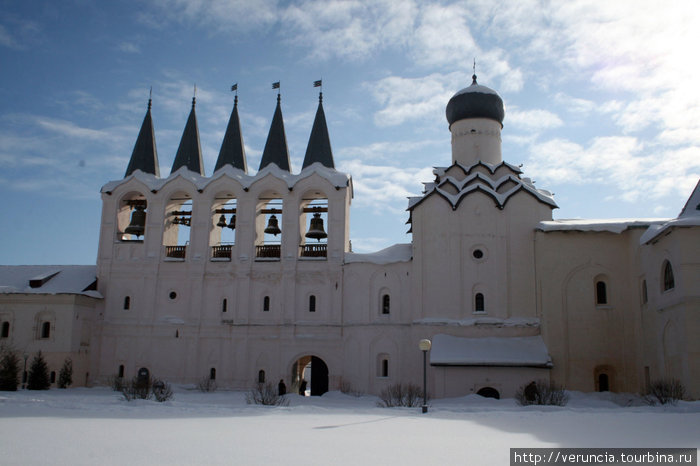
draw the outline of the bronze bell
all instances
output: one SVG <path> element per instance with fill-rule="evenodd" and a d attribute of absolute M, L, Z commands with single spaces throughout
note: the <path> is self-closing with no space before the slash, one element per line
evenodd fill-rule
<path fill-rule="evenodd" d="M 277 218 L 274 214 L 270 216 L 267 227 L 264 229 L 264 233 L 269 234 L 271 234 L 275 236 L 281 233 L 281 231 L 278 225 L 278 222 Z"/>
<path fill-rule="evenodd" d="M 226 227 L 226 220 L 225 215 L 222 214 L 219 219 L 216 225 L 218 227 L 222 227 L 220 228 Z"/>
<path fill-rule="evenodd" d="M 305 235 L 305 237 L 315 239 L 320 242 L 320 239 L 327 238 L 327 234 L 324 229 L 323 220 L 320 213 L 314 213 L 310 223 L 309 229 Z"/>
<path fill-rule="evenodd" d="M 227 226 L 229 228 L 233 230 L 235 229 L 236 225 L 236 216 L 237 215 L 233 214 L 229 223 Z"/>
<path fill-rule="evenodd" d="M 138 237 L 143 235 L 145 230 L 146 213 L 143 206 L 137 205 L 133 213 L 132 214 L 130 223 L 124 231 L 124 233 L 133 235 Z"/>

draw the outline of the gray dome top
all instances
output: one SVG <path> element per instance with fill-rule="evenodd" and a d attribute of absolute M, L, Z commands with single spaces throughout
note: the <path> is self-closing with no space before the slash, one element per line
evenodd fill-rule
<path fill-rule="evenodd" d="M 472 75 L 473 81 L 470 86 L 459 91 L 450 100 L 446 108 L 446 117 L 450 125 L 459 120 L 471 118 L 486 118 L 496 120 L 502 125 L 505 113 L 503 101 L 495 91 L 485 86 L 479 85 L 476 80 L 476 75 Z"/>

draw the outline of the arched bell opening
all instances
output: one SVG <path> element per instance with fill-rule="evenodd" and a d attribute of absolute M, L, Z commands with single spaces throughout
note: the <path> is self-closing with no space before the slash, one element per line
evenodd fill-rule
<path fill-rule="evenodd" d="M 145 196 L 139 193 L 128 193 L 119 203 L 119 207 L 117 213 L 117 229 L 118 241 L 125 242 L 131 241 L 142 242 L 145 236 L 147 212 L 147 202 Z"/>
<path fill-rule="evenodd" d="M 168 201 L 165 212 L 164 223 L 163 244 L 165 247 L 165 257 L 184 260 L 186 256 L 186 250 L 190 240 L 190 233 L 192 221 L 192 200 L 189 194 L 180 192 L 173 195 Z"/>
<path fill-rule="evenodd" d="M 275 192 L 270 192 L 260 196 L 256 211 L 256 258 L 278 260 L 281 256 L 282 223 L 283 205 L 283 201 L 279 194 Z"/>
<path fill-rule="evenodd" d="M 320 396 L 328 391 L 329 385 L 328 367 L 322 359 L 316 356 L 306 355 L 298 359 L 293 363 L 291 376 L 292 386 L 292 392 L 304 396 Z"/>
<path fill-rule="evenodd" d="M 236 239 L 237 207 L 237 200 L 232 193 L 225 193 L 216 197 L 212 212 L 209 244 L 211 248 L 211 256 L 212 260 L 230 260 Z"/>
<path fill-rule="evenodd" d="M 300 205 L 300 245 L 299 256 L 302 258 L 327 258 L 328 231 L 328 199 L 324 193 L 317 191 L 312 191 L 305 194 Z"/>

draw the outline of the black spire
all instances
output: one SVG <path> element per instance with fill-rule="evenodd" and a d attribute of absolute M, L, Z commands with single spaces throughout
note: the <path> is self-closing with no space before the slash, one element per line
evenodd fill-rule
<path fill-rule="evenodd" d="M 238 98 L 236 95 L 234 99 L 234 104 L 220 151 L 215 168 L 215 172 L 227 164 L 240 169 L 247 173 L 247 165 L 243 140 L 240 127 L 240 123 L 237 106 Z"/>
<path fill-rule="evenodd" d="M 277 100 L 277 105 L 264 149 L 259 171 L 271 163 L 274 163 L 283 170 L 290 171 L 290 162 L 285 133 L 280 101 L 280 96 L 278 93 Z"/>
<path fill-rule="evenodd" d="M 302 168 L 303 169 L 312 164 L 318 162 L 327 167 L 334 168 L 334 163 L 326 121 L 322 103 L 322 91 L 319 94 L 319 103 L 316 114 L 306 152 Z"/>
<path fill-rule="evenodd" d="M 192 108 L 187 121 L 173 165 L 171 170 L 171 174 L 184 166 L 189 170 L 204 176 L 201 148 L 195 110 L 195 97 L 192 98 Z"/>
<path fill-rule="evenodd" d="M 132 174 L 137 169 L 154 175 L 160 177 L 155 137 L 151 114 L 151 107 L 152 101 L 149 97 L 147 112 L 145 116 L 138 136 L 125 174 L 125 178 Z"/>

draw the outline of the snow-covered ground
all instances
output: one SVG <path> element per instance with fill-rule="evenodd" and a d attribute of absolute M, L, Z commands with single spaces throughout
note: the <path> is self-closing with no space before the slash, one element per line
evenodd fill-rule
<path fill-rule="evenodd" d="M 80 388 L 64 390 L 0 392 L 0 464 L 141 465 L 169 464 L 302 465 L 508 465 L 510 447 L 700 447 L 700 402 L 680 402 L 677 406 L 649 407 L 632 395 L 572 393 L 567 407 L 519 407 L 513 399 L 495 400 L 472 395 L 462 398 L 432 401 L 428 414 L 421 414 L 420 408 L 378 408 L 374 396 L 353 397 L 334 391 L 317 398 L 288 395 L 290 402 L 288 407 L 270 407 L 245 404 L 245 393 L 223 391 L 205 393 L 176 386 L 174 399 L 164 403 L 143 400 L 127 402 L 117 393 L 105 388 Z"/>

